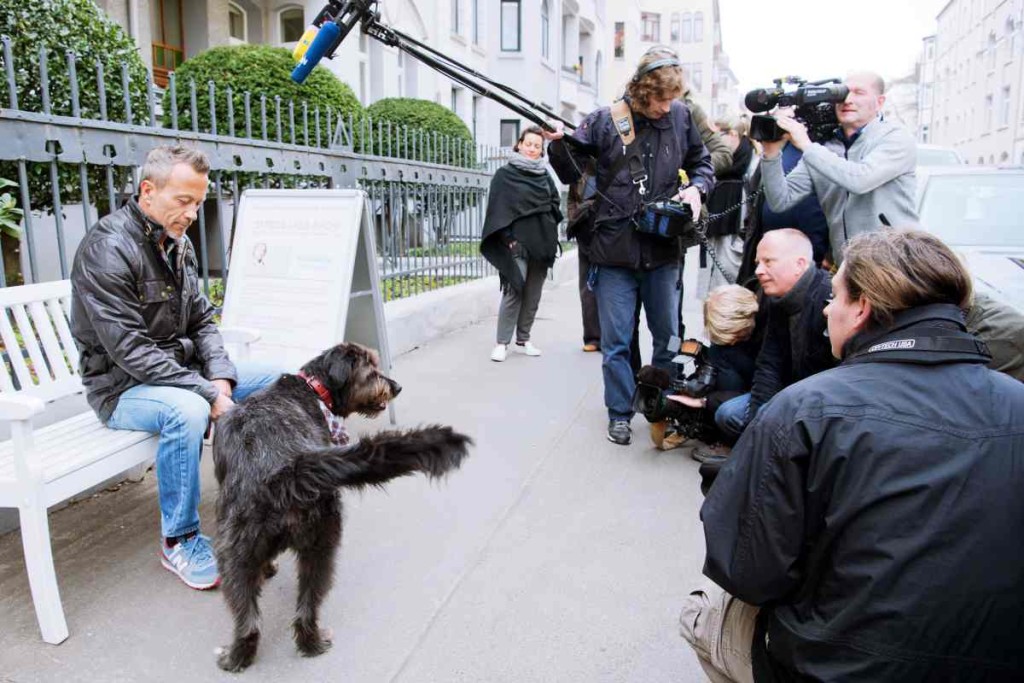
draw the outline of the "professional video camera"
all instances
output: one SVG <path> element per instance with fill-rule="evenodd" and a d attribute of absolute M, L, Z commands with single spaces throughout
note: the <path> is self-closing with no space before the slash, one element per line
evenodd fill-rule
<path fill-rule="evenodd" d="M 775 87 L 770 89 L 756 89 L 747 93 L 744 102 L 748 110 L 758 113 L 751 118 L 750 136 L 754 140 L 772 142 L 780 140 L 785 133 L 778 125 L 775 117 L 761 112 L 767 112 L 777 107 L 795 107 L 794 117 L 806 126 L 810 139 L 814 142 L 821 142 L 831 136 L 838 124 L 834 105 L 845 100 L 849 92 L 848 88 L 835 78 L 812 82 L 808 82 L 798 77 L 791 76 L 774 80 Z M 782 84 L 797 85 L 795 89 L 785 90 Z"/>
<path fill-rule="evenodd" d="M 669 344 L 670 349 L 678 350 L 678 354 L 672 361 L 682 367 L 674 380 L 670 372 L 650 365 L 642 367 L 638 374 L 636 388 L 633 398 L 633 409 L 643 414 L 650 423 L 670 421 L 675 432 L 687 439 L 696 439 L 708 442 L 715 440 L 713 430 L 705 419 L 704 410 L 687 407 L 681 403 L 667 399 L 671 395 L 684 395 L 702 399 L 715 387 L 716 369 L 707 362 L 705 346 L 693 338 L 681 342 L 677 337 L 673 337 Z M 683 366 L 692 360 L 695 369 L 688 376 L 683 373 Z"/>

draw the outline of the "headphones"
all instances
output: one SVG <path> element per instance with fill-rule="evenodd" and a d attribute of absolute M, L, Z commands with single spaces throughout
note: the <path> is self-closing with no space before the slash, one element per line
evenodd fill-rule
<path fill-rule="evenodd" d="M 655 60 L 645 66 L 638 68 L 631 80 L 634 83 L 638 82 L 644 75 L 661 68 L 668 67 L 681 67 L 681 63 L 677 57 L 675 52 L 669 48 L 661 46 L 654 46 L 646 51 L 644 56 L 655 54 L 663 54 L 667 56 Z"/>

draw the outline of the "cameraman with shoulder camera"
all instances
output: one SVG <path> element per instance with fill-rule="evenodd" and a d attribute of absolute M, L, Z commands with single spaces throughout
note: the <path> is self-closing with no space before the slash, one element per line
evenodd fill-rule
<path fill-rule="evenodd" d="M 553 141 L 549 148 L 550 162 L 562 182 L 570 185 L 579 178 L 589 154 L 596 158 L 597 190 L 591 217 L 577 238 L 587 246 L 591 263 L 589 283 L 596 296 L 599 314 L 605 402 L 609 415 L 608 440 L 623 446 L 631 443 L 632 398 L 636 384 L 629 356 L 637 302 L 641 300 L 653 338 L 653 364 L 668 371 L 674 354 L 668 350 L 669 337 L 678 334 L 682 252 L 679 239 L 650 232 L 651 208 L 672 199 L 688 205 L 694 216 L 699 216 L 703 199 L 715 184 L 710 158 L 685 104 L 678 99 L 684 92 L 683 71 L 677 58 L 656 53 L 643 56 L 629 85 L 623 102 L 596 110 L 583 120 L 570 142 L 563 139 L 560 127 L 544 136 Z M 680 188 L 680 170 L 685 171 L 691 183 Z"/>
<path fill-rule="evenodd" d="M 966 330 L 961 309 L 970 303 L 972 278 L 956 255 L 936 237 L 919 230 L 884 230 L 855 237 L 833 282 L 835 297 L 825 309 L 832 351 L 843 364 L 785 389 L 757 415 L 711 487 L 701 511 L 706 541 L 705 575 L 717 585 L 695 590 L 686 598 L 680 620 L 682 633 L 713 680 L 902 681 L 1007 681 L 1024 679 L 1020 629 L 1024 606 L 1024 546 L 1018 541 L 1024 518 L 1024 385 L 984 366 L 991 360 L 985 345 Z"/>
<path fill-rule="evenodd" d="M 811 193 L 816 194 L 827 217 L 834 263 L 841 264 L 846 243 L 853 235 L 874 230 L 886 223 L 898 226 L 917 225 L 918 219 L 914 206 L 915 186 L 916 143 L 911 133 L 878 117 L 885 99 L 883 79 L 875 73 L 852 73 L 844 82 L 849 91 L 845 100 L 834 106 L 839 125 L 834 138 L 821 144 L 812 142 L 805 125 L 783 113 L 778 114 L 777 124 L 786 134 L 781 140 L 763 142 L 762 175 L 767 203 L 773 211 L 785 211 Z M 804 153 L 802 159 L 788 176 L 783 171 L 781 152 L 787 140 Z"/>

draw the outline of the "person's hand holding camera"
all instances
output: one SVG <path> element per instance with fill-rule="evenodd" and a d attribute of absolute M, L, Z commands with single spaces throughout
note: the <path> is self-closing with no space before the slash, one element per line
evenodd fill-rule
<path fill-rule="evenodd" d="M 695 221 L 699 218 L 702 204 L 699 189 L 692 185 L 677 193 L 673 199 L 675 201 L 687 204 L 691 209 Z"/>
<path fill-rule="evenodd" d="M 706 406 L 707 398 L 702 398 L 692 397 L 684 394 L 668 395 L 667 398 L 668 400 L 676 402 L 693 409 L 700 409 Z"/>
<path fill-rule="evenodd" d="M 777 126 L 788 134 L 784 138 L 788 138 L 798 150 L 803 151 L 812 144 L 805 125 L 794 118 L 786 116 L 779 116 L 777 119 Z"/>

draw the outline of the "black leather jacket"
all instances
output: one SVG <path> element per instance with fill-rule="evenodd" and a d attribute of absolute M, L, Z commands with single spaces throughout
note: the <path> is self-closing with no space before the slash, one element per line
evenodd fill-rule
<path fill-rule="evenodd" d="M 743 434 L 709 492 L 701 512 L 707 546 L 704 573 L 733 595 L 762 608 L 752 650 L 755 680 L 888 681 L 1007 681 L 1024 679 L 1024 546 L 1020 537 L 1024 515 L 1024 384 L 984 366 L 990 359 L 983 345 L 965 331 L 958 307 L 939 303 L 902 312 L 889 328 L 855 336 L 847 343 L 844 364 L 786 388 L 761 410 Z"/>
<path fill-rule="evenodd" d="M 119 396 L 134 385 L 145 384 L 180 387 L 199 394 L 212 404 L 220 392 L 211 379 L 237 380 L 236 370 L 225 351 L 213 318 L 215 310 L 200 290 L 195 252 L 187 236 L 178 243 L 174 265 L 169 263 L 157 245 L 164 229 L 147 217 L 133 198 L 121 209 L 103 218 L 89 231 L 76 252 L 71 276 L 72 286 L 71 331 L 80 353 L 80 372 L 90 406 L 104 422 L 113 414 Z"/>

